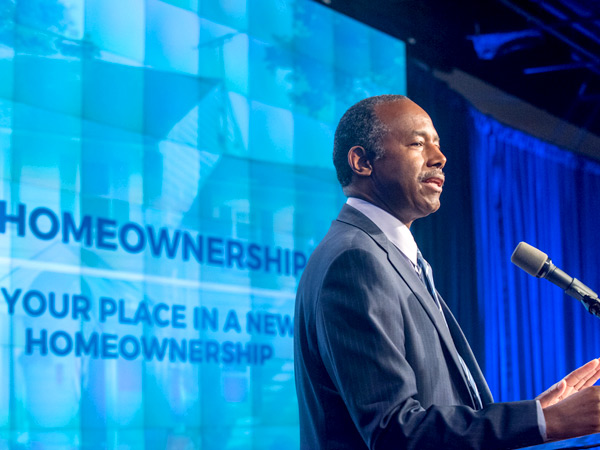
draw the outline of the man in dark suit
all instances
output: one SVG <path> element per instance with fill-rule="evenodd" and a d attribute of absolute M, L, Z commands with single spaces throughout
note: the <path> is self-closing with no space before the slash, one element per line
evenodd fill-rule
<path fill-rule="evenodd" d="M 339 180 L 348 199 L 326 236 L 312 254 L 299 285 L 296 302 L 294 337 L 296 383 L 300 414 L 301 448 L 306 449 L 487 449 L 521 447 L 600 431 L 600 388 L 592 386 L 600 376 L 600 363 L 597 359 L 576 370 L 534 400 L 494 404 L 482 373 L 458 324 L 435 289 L 430 267 L 423 259 L 409 229 L 413 221 L 434 212 L 439 208 L 444 179 L 443 169 L 446 159 L 440 149 L 439 138 L 430 118 L 419 106 L 403 96 L 380 96 L 363 100 L 349 109 L 340 121 L 335 135 L 334 160 Z"/>

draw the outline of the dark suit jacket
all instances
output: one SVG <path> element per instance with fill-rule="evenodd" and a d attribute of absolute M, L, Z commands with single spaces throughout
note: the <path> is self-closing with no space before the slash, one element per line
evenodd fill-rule
<path fill-rule="evenodd" d="M 312 254 L 299 284 L 296 301 L 294 340 L 296 385 L 299 404 L 301 443 L 302 449 L 479 449 L 508 448 L 541 443 L 535 401 L 494 403 L 481 371 L 458 324 L 443 301 L 446 325 L 431 296 L 408 260 L 385 236 L 377 226 L 356 209 L 345 205 L 323 240 Z M 482 410 L 476 410 L 458 359 L 459 352 L 476 381 L 484 406 Z"/>

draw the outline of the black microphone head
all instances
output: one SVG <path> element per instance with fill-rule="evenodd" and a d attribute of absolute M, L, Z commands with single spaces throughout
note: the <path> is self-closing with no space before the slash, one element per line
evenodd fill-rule
<path fill-rule="evenodd" d="M 538 277 L 545 263 L 548 259 L 548 255 L 536 248 L 524 242 L 519 242 L 511 257 L 511 262 L 531 275 Z"/>

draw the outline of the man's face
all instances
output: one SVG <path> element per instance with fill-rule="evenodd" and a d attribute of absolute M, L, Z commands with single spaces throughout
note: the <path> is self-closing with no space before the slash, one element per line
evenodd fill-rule
<path fill-rule="evenodd" d="M 388 127 L 389 131 L 383 140 L 384 156 L 374 161 L 371 177 L 373 192 L 381 206 L 408 226 L 416 219 L 426 216 L 436 211 L 440 206 L 440 197 L 444 180 L 442 169 L 447 161 L 440 149 L 439 138 L 430 118 L 424 110 L 410 100 L 403 100 L 379 105 L 374 108 L 377 115 Z"/>

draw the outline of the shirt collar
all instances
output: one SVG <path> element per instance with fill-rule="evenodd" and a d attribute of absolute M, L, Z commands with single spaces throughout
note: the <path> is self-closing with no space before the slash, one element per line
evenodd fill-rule
<path fill-rule="evenodd" d="M 408 227 L 399 220 L 384 210 L 364 200 L 354 197 L 347 198 L 347 204 L 353 207 L 362 213 L 380 228 L 386 237 L 412 262 L 415 267 L 417 266 L 417 257 L 418 247 L 414 238 Z"/>

